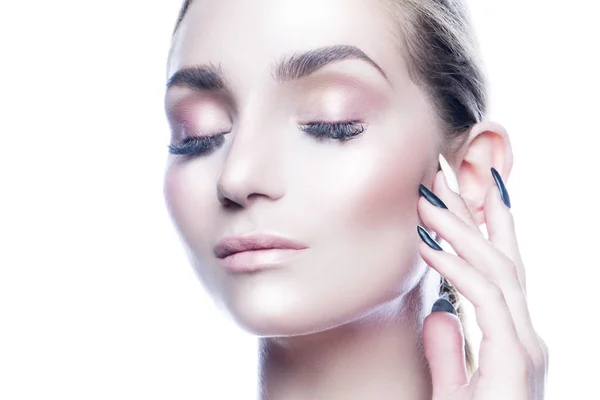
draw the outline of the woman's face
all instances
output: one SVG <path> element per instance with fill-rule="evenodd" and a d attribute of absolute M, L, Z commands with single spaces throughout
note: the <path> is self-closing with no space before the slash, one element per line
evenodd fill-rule
<path fill-rule="evenodd" d="M 168 74 L 174 77 L 164 99 L 172 133 L 171 144 L 180 147 L 185 139 L 216 135 L 208 152 L 198 154 L 202 139 L 179 149 L 197 154 L 170 155 L 165 177 L 165 195 L 172 217 L 187 246 L 201 280 L 211 294 L 246 330 L 264 336 L 305 334 L 331 328 L 356 319 L 412 289 L 425 271 L 418 255 L 417 214 L 418 184 L 431 182 L 437 169 L 439 137 L 432 109 L 424 95 L 410 80 L 393 22 L 373 0 L 275 0 L 239 1 L 231 0 L 195 0 L 174 39 Z M 222 258 L 221 250 L 242 251 L 239 238 L 252 238 L 262 234 L 282 237 L 304 245 L 304 250 L 257 250 Z M 230 237 L 229 247 L 217 246 Z"/>

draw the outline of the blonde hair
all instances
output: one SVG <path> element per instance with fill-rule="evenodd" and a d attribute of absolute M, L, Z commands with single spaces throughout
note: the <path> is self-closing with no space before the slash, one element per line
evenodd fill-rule
<path fill-rule="evenodd" d="M 378 0 L 392 18 L 393 26 L 401 48 L 408 55 L 407 60 L 411 77 L 425 92 L 434 106 L 439 123 L 442 128 L 445 147 L 444 151 L 452 155 L 464 141 L 470 128 L 484 118 L 488 106 L 486 84 L 482 63 L 479 58 L 478 47 L 464 0 Z M 439 295 L 447 299 L 454 305 L 463 324 L 465 323 L 464 307 L 460 303 L 460 296 L 455 287 L 443 278 L 441 278 Z M 472 374 L 476 366 L 470 342 L 465 331 L 465 355 L 468 373 Z M 173 33 L 175 34 L 193 0 L 184 0 Z"/>

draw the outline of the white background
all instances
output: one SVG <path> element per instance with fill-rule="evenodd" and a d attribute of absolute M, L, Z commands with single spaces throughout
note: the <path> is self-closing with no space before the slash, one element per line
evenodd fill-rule
<path fill-rule="evenodd" d="M 162 107 L 166 56 L 179 2 L 130 0 L 80 1 L 1 1 L 0 15 L 0 399 L 251 399 L 256 379 L 255 340 L 224 320 L 206 297 L 184 255 L 163 204 L 162 179 L 168 135 Z M 512 136 L 516 163 L 508 183 L 522 249 L 528 271 L 529 299 L 534 322 L 552 350 L 548 400 L 596 398 L 599 340 L 598 262 L 596 226 L 599 221 L 598 169 L 600 65 L 597 2 L 590 0 L 552 1 L 478 0 L 470 2 L 491 84 L 492 103 L 491 118 L 505 125 Z"/>

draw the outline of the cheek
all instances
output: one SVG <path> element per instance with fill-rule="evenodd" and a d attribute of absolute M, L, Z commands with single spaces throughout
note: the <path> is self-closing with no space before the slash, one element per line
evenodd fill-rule
<path fill-rule="evenodd" d="M 272 285 L 256 286 L 253 295 L 243 298 L 261 299 L 278 297 L 288 302 L 275 313 L 283 322 L 312 325 L 322 329 L 350 321 L 407 292 L 417 284 L 424 271 L 418 257 L 417 247 L 420 240 L 416 232 L 418 191 L 418 185 L 434 169 L 431 163 L 435 158 L 434 152 L 435 146 L 426 132 L 405 130 L 397 135 L 380 136 L 344 147 L 327 145 L 325 150 L 314 147 L 317 154 L 311 167 L 312 185 L 308 191 L 305 185 L 301 204 L 307 216 L 301 221 L 310 227 L 313 249 L 312 255 L 291 269 L 293 275 Z M 257 310 L 276 309 L 266 301 L 255 303 L 251 310 Z"/>
<path fill-rule="evenodd" d="M 365 173 L 348 194 L 348 220 L 353 222 L 357 227 L 366 229 L 373 228 L 380 228 L 384 225 L 390 225 L 401 226 L 400 222 L 412 219 L 416 212 L 417 188 L 421 175 L 416 162 L 410 158 L 410 154 L 406 154 L 407 158 L 397 152 L 395 158 L 383 153 L 369 161 L 371 163 Z"/>
<path fill-rule="evenodd" d="M 344 197 L 339 199 L 340 206 L 338 216 L 343 224 L 348 228 L 370 231 L 396 230 L 417 224 L 418 218 L 417 210 L 418 186 L 433 169 L 430 164 L 435 157 L 431 154 L 432 144 L 428 139 L 428 135 L 420 132 L 410 133 L 410 140 L 388 140 L 377 143 L 361 154 L 360 159 L 354 161 L 355 168 L 341 170 L 337 182 L 343 189 Z"/>
<path fill-rule="evenodd" d="M 420 270 L 414 268 L 417 264 L 417 246 L 419 242 L 416 227 L 419 222 L 417 203 L 419 198 L 418 186 L 434 172 L 435 147 L 430 130 L 419 128 L 415 130 L 390 131 L 389 136 L 381 134 L 357 150 L 356 159 L 344 165 L 352 166 L 339 171 L 336 181 L 336 193 L 331 192 L 337 206 L 329 205 L 333 211 L 330 216 L 331 225 L 329 237 L 343 237 L 349 250 L 335 253 L 344 258 L 346 269 L 344 273 L 349 285 L 358 284 L 367 297 L 376 299 L 384 293 L 390 293 L 399 288 L 405 289 L 413 284 Z M 371 132 L 376 135 L 382 132 Z"/>
<path fill-rule="evenodd" d="M 209 243 L 209 227 L 214 226 L 214 222 L 211 218 L 213 213 L 207 212 L 218 200 L 215 193 L 216 189 L 211 191 L 215 186 L 205 168 L 192 162 L 179 164 L 173 163 L 167 167 L 164 179 L 164 196 L 170 214 L 178 230 L 189 245 L 195 247 L 200 246 L 204 250 L 203 242 Z"/>

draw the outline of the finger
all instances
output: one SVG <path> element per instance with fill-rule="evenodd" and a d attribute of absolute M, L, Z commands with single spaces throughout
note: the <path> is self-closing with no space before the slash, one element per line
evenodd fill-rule
<path fill-rule="evenodd" d="M 425 224 L 436 232 L 450 244 L 460 258 L 481 272 L 498 286 L 501 290 L 515 323 L 519 338 L 536 364 L 543 359 L 543 352 L 531 320 L 524 291 L 518 278 L 517 271 L 512 260 L 505 255 L 484 237 L 469 227 L 453 213 L 433 206 L 423 198 L 419 200 L 418 208 L 421 217 Z M 456 285 L 450 276 L 446 277 Z"/>
<path fill-rule="evenodd" d="M 431 313 L 424 321 L 422 337 L 425 355 L 431 372 L 433 391 L 433 398 L 439 398 L 447 396 L 468 383 L 469 379 L 467 372 L 464 348 L 464 336 L 462 326 L 457 316 L 450 312 L 439 311 Z M 452 304 L 441 298 L 438 302 L 446 302 L 445 306 L 453 310 Z"/>
<path fill-rule="evenodd" d="M 519 376 L 525 372 L 529 365 L 528 356 L 520 341 L 513 319 L 505 300 L 502 290 L 481 272 L 459 257 L 442 251 L 434 250 L 423 242 L 419 249 L 422 257 L 428 265 L 453 282 L 457 289 L 473 304 L 477 321 L 483 337 L 480 349 L 480 361 L 479 366 L 482 373 L 491 376 L 497 374 L 510 380 Z"/>
<path fill-rule="evenodd" d="M 458 180 L 452 168 L 441 152 L 438 158 L 439 164 L 438 171 L 442 171 L 446 179 L 445 180 L 447 185 L 451 191 L 457 194 L 460 194 L 460 189 Z"/>
<path fill-rule="evenodd" d="M 494 184 L 485 200 L 484 211 L 494 211 L 485 215 L 489 239 L 498 249 L 512 260 L 517 268 L 517 273 L 521 284 L 525 289 L 525 274 L 514 230 L 514 221 L 508 207 L 503 202 L 500 196 L 500 192 Z M 446 204 L 452 212 L 461 218 L 467 225 L 480 230 L 463 198 L 458 193 L 458 181 L 456 175 L 441 153 L 439 159 L 440 170 L 434 179 L 433 190 Z M 489 179 L 496 181 L 503 192 L 508 193 L 500 175 L 493 168 Z M 508 204 L 510 204 L 508 194 L 506 194 Z"/>
<path fill-rule="evenodd" d="M 507 267 L 515 269 L 522 292 L 516 290 L 506 293 L 506 299 L 513 316 L 521 340 L 528 351 L 537 370 L 546 370 L 546 353 L 544 346 L 533 326 L 526 298 L 526 278 L 524 266 L 521 257 L 515 232 L 513 215 L 503 201 L 498 188 L 494 187 L 486 195 L 484 210 L 490 242 L 513 261 L 513 265 Z"/>
<path fill-rule="evenodd" d="M 489 240 L 499 250 L 511 259 L 515 265 L 518 278 L 524 291 L 526 291 L 526 276 L 515 232 L 514 219 L 509 207 L 506 206 L 501 197 L 499 189 L 495 184 L 489 191 L 486 196 L 484 206 L 484 212 Z M 506 190 L 502 181 L 498 183 L 502 186 L 502 190 Z M 497 178 L 501 181 L 501 177 L 497 174 Z M 489 175 L 491 180 L 493 175 Z"/>
<path fill-rule="evenodd" d="M 452 184 L 449 182 L 457 182 L 456 176 L 450 167 L 446 166 L 436 174 L 432 187 L 433 192 L 441 198 L 451 212 L 458 216 L 467 225 L 480 232 L 479 227 L 475 221 L 472 214 L 469 209 L 464 200 L 450 185 L 456 186 L 458 184 Z M 440 154 L 440 164 L 445 162 Z"/>
<path fill-rule="evenodd" d="M 459 217 L 452 212 L 434 206 L 423 197 L 418 202 L 418 208 L 419 214 L 425 225 L 434 231 L 443 239 L 449 243 L 458 255 L 471 265 L 482 272 L 499 285 L 505 290 L 512 291 L 522 291 L 515 269 L 511 260 L 501 252 L 477 230 L 469 226 Z"/>

